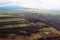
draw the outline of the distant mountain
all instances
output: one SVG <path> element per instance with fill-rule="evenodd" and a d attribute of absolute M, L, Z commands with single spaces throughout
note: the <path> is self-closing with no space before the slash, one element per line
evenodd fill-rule
<path fill-rule="evenodd" d="M 26 8 L 18 6 L 3 6 L 5 7 L 0 7 L 0 10 L 13 10 L 22 9 L 26 9 Z"/>
<path fill-rule="evenodd" d="M 3 11 L 7 12 L 5 11 L 14 12 L 12 13 L 16 12 L 14 13 L 20 12 L 24 12 L 22 11 L 27 12 L 29 12 L 32 13 L 30 12 L 35 13 L 41 13 L 45 15 L 46 14 L 55 14 L 53 15 L 58 14 L 60 14 L 60 10 L 51 10 L 43 9 L 39 9 L 29 8 L 18 6 L 2 6 L 4 7 L 0 7 L 0 12 L 5 12 Z M 15 11 L 12 11 L 13 10 Z"/>

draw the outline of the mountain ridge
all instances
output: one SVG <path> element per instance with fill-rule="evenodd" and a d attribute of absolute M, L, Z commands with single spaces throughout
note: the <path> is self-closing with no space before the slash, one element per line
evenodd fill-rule
<path fill-rule="evenodd" d="M 12 10 L 23 9 L 27 9 L 25 7 L 17 6 L 2 6 L 4 7 L 0 7 L 0 10 Z"/>

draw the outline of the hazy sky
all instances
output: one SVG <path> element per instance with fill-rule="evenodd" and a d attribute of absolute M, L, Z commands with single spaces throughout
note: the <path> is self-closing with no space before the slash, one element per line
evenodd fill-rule
<path fill-rule="evenodd" d="M 0 6 L 19 6 L 31 8 L 42 9 L 47 9 L 56 10 L 60 10 L 60 0 L 0 0 Z"/>

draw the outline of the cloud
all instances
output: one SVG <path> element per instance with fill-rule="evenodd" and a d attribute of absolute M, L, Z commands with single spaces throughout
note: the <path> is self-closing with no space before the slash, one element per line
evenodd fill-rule
<path fill-rule="evenodd" d="M 9 2 L 9 0 L 0 0 L 0 5 L 3 5 Z"/>
<path fill-rule="evenodd" d="M 44 9 L 49 9 L 56 10 L 60 10 L 60 5 L 59 7 L 60 3 L 60 0 L 17 0 L 12 2 L 15 3 L 17 5 L 26 7 L 31 8 Z"/>
<path fill-rule="evenodd" d="M 0 6 L 11 6 L 12 5 L 21 6 L 25 7 L 30 8 L 43 9 L 49 9 L 56 10 L 60 10 L 60 5 L 59 7 L 60 3 L 60 0 L 1 0 L 3 1 L 0 0 Z"/>
<path fill-rule="evenodd" d="M 15 0 L 0 0 L 0 6 L 11 6 L 14 5 L 12 6 L 16 5 L 16 2 L 12 2 Z"/>

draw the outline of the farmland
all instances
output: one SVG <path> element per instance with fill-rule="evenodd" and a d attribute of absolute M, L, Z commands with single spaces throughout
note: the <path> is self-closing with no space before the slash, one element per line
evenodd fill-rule
<path fill-rule="evenodd" d="M 0 16 L 0 39 L 3 40 L 5 39 L 5 40 L 41 40 L 39 38 L 43 38 L 45 37 L 47 38 L 52 36 L 48 36 L 48 35 L 50 35 L 50 34 L 57 34 L 56 38 L 58 36 L 59 37 L 60 36 L 60 25 L 59 25 L 60 24 L 60 16 L 58 15 L 45 14 L 45 15 L 41 13 L 40 12 L 38 13 L 39 12 L 35 13 L 35 12 L 22 12 L 21 13 L 19 12 L 19 13 L 17 12 L 17 13 L 11 13 L 11 14 L 7 14 L 8 12 L 6 12 L 6 14 L 3 13 L 3 14 L 0 14 L 1 16 Z M 55 35 L 54 36 L 53 38 L 55 38 Z M 46 31 L 48 34 L 46 34 Z M 48 36 L 48 37 L 47 37 Z M 52 39 L 52 38 L 51 39 Z"/>

